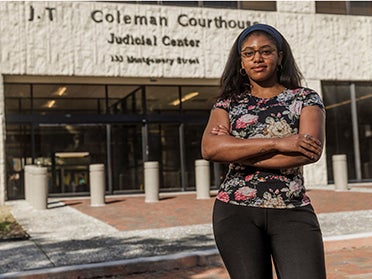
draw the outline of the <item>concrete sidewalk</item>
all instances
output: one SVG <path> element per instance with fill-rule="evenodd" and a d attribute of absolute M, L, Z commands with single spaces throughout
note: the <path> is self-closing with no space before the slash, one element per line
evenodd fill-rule
<path fill-rule="evenodd" d="M 98 278 L 105 276 L 114 278 L 191 278 L 178 275 L 167 276 L 164 272 L 156 277 L 160 270 L 172 272 L 177 268 L 197 269 L 201 266 L 208 268 L 216 267 L 221 269 L 221 262 L 215 247 L 211 224 L 211 215 L 214 199 L 196 200 L 195 193 L 182 193 L 162 194 L 159 203 L 144 203 L 144 196 L 117 196 L 107 198 L 105 207 L 91 207 L 89 198 L 59 199 L 49 199 L 49 210 L 35 210 L 25 201 L 13 201 L 7 202 L 14 216 L 31 236 L 30 240 L 3 242 L 0 246 L 0 278 Z M 372 190 L 364 190 L 340 192 L 313 189 L 308 192 L 318 216 L 321 225 L 327 253 L 340 253 L 351 249 L 360 248 L 364 254 L 357 256 L 364 259 L 361 263 L 363 267 L 359 275 L 365 277 L 333 277 L 337 278 L 372 278 L 372 262 L 371 258 L 372 246 Z M 138 277 L 150 273 L 152 277 Z M 335 266 L 346 263 L 333 262 Z M 203 278 L 218 278 L 216 277 L 199 277 Z"/>

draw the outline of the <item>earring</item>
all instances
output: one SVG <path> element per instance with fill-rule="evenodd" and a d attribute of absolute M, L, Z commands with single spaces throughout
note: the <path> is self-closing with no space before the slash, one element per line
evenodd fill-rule
<path fill-rule="evenodd" d="M 242 76 L 246 76 L 247 74 L 244 68 L 241 68 L 239 71 L 239 72 Z"/>

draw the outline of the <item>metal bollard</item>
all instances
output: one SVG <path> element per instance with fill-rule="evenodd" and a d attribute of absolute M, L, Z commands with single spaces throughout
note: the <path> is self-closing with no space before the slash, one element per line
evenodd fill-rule
<path fill-rule="evenodd" d="M 159 163 L 156 161 L 149 161 L 144 163 L 144 175 L 145 201 L 146 203 L 157 202 L 159 201 Z"/>
<path fill-rule="evenodd" d="M 210 197 L 210 166 L 209 161 L 202 159 L 195 161 L 195 171 L 196 191 L 196 198 L 199 199 L 209 199 Z"/>
<path fill-rule="evenodd" d="M 89 167 L 90 192 L 91 200 L 91 206 L 95 207 L 100 206 L 104 206 L 105 204 L 105 174 L 104 165 L 102 164 L 91 164 Z"/>
<path fill-rule="evenodd" d="M 348 183 L 347 162 L 347 158 L 345 154 L 342 154 L 338 155 L 332 155 L 333 173 L 335 185 L 335 190 L 338 191 L 343 191 L 348 190 Z"/>
<path fill-rule="evenodd" d="M 28 189 L 28 196 L 30 204 L 36 209 L 47 209 L 48 205 L 48 186 L 47 167 L 38 167 L 34 166 L 29 169 L 29 184 L 27 185 Z"/>

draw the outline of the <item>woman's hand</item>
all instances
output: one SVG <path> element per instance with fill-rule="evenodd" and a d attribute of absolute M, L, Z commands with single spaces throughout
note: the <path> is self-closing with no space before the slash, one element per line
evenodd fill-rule
<path fill-rule="evenodd" d="M 222 125 L 218 125 L 218 126 L 212 128 L 211 133 L 215 135 L 229 135 L 229 130 L 226 126 Z"/>
<path fill-rule="evenodd" d="M 307 134 L 295 134 L 297 135 L 292 135 L 288 137 L 280 138 L 276 139 L 276 148 L 279 153 L 289 153 L 296 152 L 300 153 L 304 155 L 313 161 L 317 161 L 320 157 L 322 153 L 322 145 L 321 141 Z"/>

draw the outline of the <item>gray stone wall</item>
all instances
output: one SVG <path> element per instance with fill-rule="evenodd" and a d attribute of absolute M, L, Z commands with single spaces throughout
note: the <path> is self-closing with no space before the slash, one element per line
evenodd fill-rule
<path fill-rule="evenodd" d="M 226 9 L 216 9 L 90 2 L 42 2 L 0 2 L 0 59 L 1 73 L 6 74 L 88 76 L 98 76 L 207 78 L 218 78 L 222 71 L 230 48 L 234 40 L 244 26 L 258 22 L 271 24 L 277 27 L 287 39 L 291 45 L 299 66 L 307 79 L 332 80 L 372 80 L 372 59 L 368 48 L 372 43 L 372 17 L 315 14 L 315 3 L 311 1 L 278 1 L 278 12 L 268 12 Z"/>

